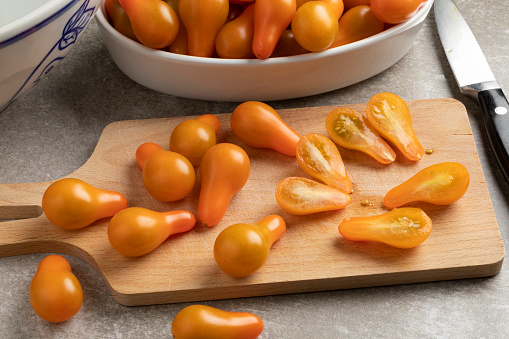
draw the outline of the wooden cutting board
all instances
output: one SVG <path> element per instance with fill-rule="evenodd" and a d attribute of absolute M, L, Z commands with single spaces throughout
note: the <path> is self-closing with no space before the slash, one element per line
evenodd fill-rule
<path fill-rule="evenodd" d="M 397 151 L 397 160 L 391 165 L 382 165 L 362 153 L 339 148 L 354 187 L 351 204 L 342 210 L 305 216 L 293 216 L 281 210 L 275 200 L 274 189 L 279 180 L 288 176 L 307 176 L 298 166 L 295 158 L 282 155 L 271 150 L 255 149 L 241 144 L 231 132 L 229 125 L 230 114 L 219 114 L 222 124 L 217 141 L 240 144 L 250 156 L 252 166 L 249 181 L 233 199 L 222 222 L 211 229 L 199 224 L 189 232 L 171 237 L 153 252 L 138 258 L 127 258 L 114 251 L 107 238 L 108 219 L 103 219 L 81 230 L 65 230 L 52 225 L 43 214 L 40 206 L 43 193 L 52 182 L 0 185 L 0 219 L 25 219 L 5 221 L 0 226 L 0 257 L 40 252 L 56 252 L 75 256 L 89 263 L 98 270 L 116 300 L 123 305 L 139 305 L 182 302 L 352 288 L 488 276 L 496 274 L 500 270 L 504 256 L 504 248 L 477 153 L 465 108 L 460 102 L 450 99 L 409 101 L 414 129 L 425 149 L 434 150 L 417 163 L 409 162 Z M 468 169 L 471 179 L 468 191 L 458 202 L 446 207 L 422 203 L 412 204 L 423 209 L 433 221 L 433 230 L 429 238 L 419 247 L 409 250 L 396 249 L 377 243 L 348 241 L 339 234 L 338 225 L 345 217 L 381 214 L 387 211 L 381 203 L 387 191 L 427 166 L 446 161 L 458 161 Z M 195 188 L 188 197 L 176 203 L 162 203 L 150 197 L 143 186 L 142 174 L 135 160 L 135 150 L 143 142 L 155 142 L 167 149 L 170 133 L 177 124 L 191 117 L 114 122 L 106 127 L 91 158 L 80 168 L 68 176 L 81 179 L 97 187 L 122 192 L 127 198 L 130 206 L 140 206 L 160 211 L 186 209 L 196 214 L 200 182 L 198 176 Z M 242 222 L 254 222 L 270 214 L 278 214 L 286 220 L 287 230 L 284 236 L 273 245 L 268 261 L 257 273 L 245 278 L 232 278 L 223 273 L 213 259 L 213 244 L 219 232 L 231 224 Z M 301 135 L 314 132 L 326 135 L 325 117 L 335 106 L 279 110 L 281 117 Z M 347 105 L 361 112 L 365 111 L 366 104 Z M 375 204 L 367 208 L 360 203 L 367 198 Z"/>

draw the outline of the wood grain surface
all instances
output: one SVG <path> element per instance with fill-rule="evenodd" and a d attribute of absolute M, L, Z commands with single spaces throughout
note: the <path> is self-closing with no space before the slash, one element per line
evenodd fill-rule
<path fill-rule="evenodd" d="M 172 236 L 153 252 L 138 258 L 127 258 L 116 252 L 109 243 L 106 233 L 109 219 L 103 219 L 81 230 L 65 230 L 52 225 L 41 211 L 41 196 L 50 183 L 0 184 L 0 220 L 7 220 L 0 223 L 0 257 L 40 252 L 62 253 L 78 257 L 94 266 L 102 276 L 115 299 L 123 305 L 145 305 L 352 288 L 476 277 L 494 275 L 500 270 L 504 256 L 504 248 L 477 153 L 465 108 L 460 102 L 450 99 L 409 101 L 414 129 L 424 148 L 434 150 L 417 163 L 407 161 L 396 149 L 397 159 L 392 165 L 382 165 L 362 153 L 339 148 L 354 187 L 351 204 L 342 210 L 303 216 L 293 216 L 281 210 L 275 201 L 274 188 L 281 178 L 292 176 L 308 177 L 298 166 L 295 159 L 269 150 L 255 149 L 241 144 L 231 132 L 228 113 L 218 115 L 222 123 L 217 142 L 237 143 L 246 150 L 251 160 L 251 175 L 245 187 L 234 197 L 224 218 L 217 226 L 210 228 L 197 224 L 194 229 L 184 234 Z M 387 211 L 381 203 L 387 191 L 426 167 L 443 161 L 458 161 L 467 168 L 471 177 L 469 189 L 462 199 L 450 206 L 436 206 L 424 203 L 411 204 L 423 209 L 433 221 L 433 232 L 423 244 L 411 250 L 403 250 L 376 243 L 347 241 L 338 233 L 338 225 L 345 217 L 381 214 Z M 135 150 L 143 142 L 155 142 L 167 149 L 171 131 L 178 123 L 193 117 L 116 121 L 105 128 L 91 157 L 82 167 L 68 176 L 81 179 L 97 187 L 122 192 L 127 198 L 130 206 L 141 206 L 159 211 L 186 209 L 196 214 L 200 183 L 198 175 L 195 187 L 189 196 L 175 203 L 162 203 L 150 197 L 143 186 L 142 174 L 135 160 Z M 287 232 L 272 247 L 268 261 L 257 273 L 245 278 L 232 278 L 223 273 L 215 263 L 212 251 L 215 239 L 221 230 L 234 223 L 256 221 L 270 214 L 279 214 L 287 223 Z M 335 106 L 289 109 L 279 111 L 282 118 L 300 134 L 321 133 L 325 135 L 325 117 Z M 356 104 L 347 106 L 364 113 L 366 104 Z M 367 208 L 360 203 L 366 198 L 375 204 Z"/>

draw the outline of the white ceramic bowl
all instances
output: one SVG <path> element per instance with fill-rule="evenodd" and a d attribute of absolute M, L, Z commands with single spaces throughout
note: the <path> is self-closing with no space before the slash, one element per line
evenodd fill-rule
<path fill-rule="evenodd" d="M 318 94 L 345 87 L 369 78 L 387 69 L 403 57 L 410 48 L 422 24 L 433 4 L 433 0 L 428 0 L 418 13 L 405 23 L 393 27 L 375 36 L 351 44 L 320 52 L 288 57 L 270 58 L 265 60 L 204 58 L 175 54 L 148 48 L 123 36 L 112 27 L 105 16 L 104 1 L 96 16 L 104 41 L 115 63 L 131 79 L 151 89 L 176 96 L 213 101 L 239 101 L 255 100 L 264 101 L 288 99 Z"/>
<path fill-rule="evenodd" d="M 13 100 L 31 88 L 47 75 L 68 53 L 97 10 L 100 0 L 0 0 L 0 111 L 4 108 Z"/>

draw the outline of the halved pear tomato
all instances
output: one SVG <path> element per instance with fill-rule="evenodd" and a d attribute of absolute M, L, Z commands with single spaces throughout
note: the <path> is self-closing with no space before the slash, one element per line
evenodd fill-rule
<path fill-rule="evenodd" d="M 383 243 L 398 248 L 412 248 L 418 246 L 426 240 L 431 232 L 432 228 L 432 221 L 422 209 L 418 208 L 406 207 L 393 210 L 383 214 L 365 217 L 354 217 L 348 218 L 342 221 L 338 228 L 341 235 L 347 239 L 354 241 L 374 241 Z"/>
<path fill-rule="evenodd" d="M 469 184 L 469 172 L 462 164 L 455 162 L 444 162 L 427 167 L 420 171 L 412 177 L 399 185 L 391 189 L 385 196 L 383 202 L 385 206 L 392 208 L 401 206 L 411 202 L 420 201 L 426 202 L 438 205 L 446 205 L 451 204 L 460 199 L 467 191 Z"/>
<path fill-rule="evenodd" d="M 351 199 L 349 194 L 341 190 L 334 187 L 322 184 L 310 179 L 298 177 L 287 177 L 278 183 L 275 191 L 277 203 L 282 209 L 291 214 L 298 215 L 304 215 L 327 211 L 338 210 L 345 207 L 350 203 Z"/>
<path fill-rule="evenodd" d="M 410 115 L 410 111 L 404 100 L 395 94 L 386 92 L 374 95 L 368 102 L 366 112 L 368 120 L 381 136 L 385 139 L 389 141 L 401 151 L 406 158 L 412 161 L 417 161 L 421 159 L 424 153 L 423 147 L 419 141 L 413 129 Z"/>
<path fill-rule="evenodd" d="M 297 144 L 297 151 L 296 158 L 299 165 L 302 170 L 311 176 L 323 182 L 328 185 L 341 189 L 348 193 L 352 192 L 352 184 L 349 178 L 341 156 L 335 144 L 330 139 L 323 135 L 316 133 L 311 133 L 302 137 Z"/>
<path fill-rule="evenodd" d="M 344 107 L 340 107 L 333 110 L 329 113 L 326 119 L 326 130 L 331 139 L 337 144 L 345 148 L 360 151 L 369 155 L 382 164 L 388 164 L 394 161 L 396 157 L 395 153 L 392 149 L 378 134 L 365 117 L 358 112 L 352 109 Z"/>

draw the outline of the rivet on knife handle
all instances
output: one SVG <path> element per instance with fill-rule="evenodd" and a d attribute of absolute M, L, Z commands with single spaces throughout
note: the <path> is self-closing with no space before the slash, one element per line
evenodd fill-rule
<path fill-rule="evenodd" d="M 501 88 L 479 91 L 478 98 L 487 132 L 489 140 L 497 160 L 506 179 L 509 183 L 509 104 L 507 99 L 504 94 Z"/>

